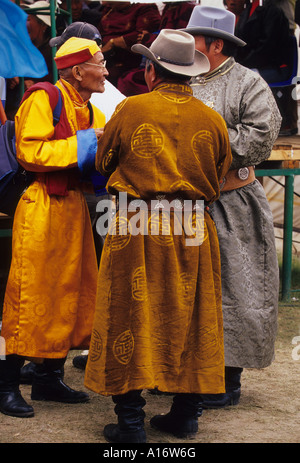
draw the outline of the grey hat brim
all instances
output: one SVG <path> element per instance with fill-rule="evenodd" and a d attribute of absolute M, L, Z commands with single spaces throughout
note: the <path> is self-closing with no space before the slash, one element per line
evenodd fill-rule
<path fill-rule="evenodd" d="M 192 35 L 202 35 L 220 38 L 234 43 L 238 46 L 242 46 L 242 47 L 246 45 L 246 42 L 245 42 L 237 37 L 222 30 L 206 27 L 189 27 L 191 28 L 179 29 L 180 31 L 186 32 Z"/>
<path fill-rule="evenodd" d="M 208 58 L 202 53 L 196 50 L 195 49 L 195 54 L 194 63 L 190 65 L 182 65 L 170 63 L 155 55 L 150 49 L 145 46 L 141 44 L 134 44 L 130 49 L 135 53 L 140 54 L 163 67 L 171 72 L 176 74 L 185 75 L 189 77 L 193 77 L 208 72 L 210 68 L 210 64 Z"/>

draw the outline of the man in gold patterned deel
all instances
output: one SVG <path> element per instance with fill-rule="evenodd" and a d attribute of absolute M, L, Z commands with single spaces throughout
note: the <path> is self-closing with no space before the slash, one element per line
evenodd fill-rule
<path fill-rule="evenodd" d="M 99 273 L 96 310 L 84 385 L 103 396 L 112 396 L 119 424 L 109 424 L 104 429 L 105 438 L 112 442 L 146 442 L 142 390 L 157 388 L 161 391 L 175 393 L 171 411 L 166 415 L 153 417 L 150 422 L 153 427 L 183 437 L 197 433 L 201 408 L 199 394 L 213 390 L 220 393 L 224 391 L 224 364 L 219 246 L 215 226 L 209 214 L 209 204 L 219 197 L 221 180 L 227 171 L 232 159 L 225 122 L 218 114 L 193 97 L 189 82 L 191 76 L 209 69 L 208 61 L 204 55 L 195 51 L 194 37 L 183 32 L 165 29 L 161 31 L 149 49 L 139 43 L 133 46 L 133 51 L 147 56 L 145 79 L 150 91 L 146 94 L 129 97 L 118 105 L 112 117 L 105 127 L 103 136 L 98 144 L 96 167 L 102 174 L 109 177 L 107 187 L 109 192 L 118 197 L 118 212 L 105 241 Z M 188 245 L 187 227 L 178 228 L 176 207 L 202 232 L 201 239 Z M 197 211 L 198 202 L 205 205 L 204 220 L 198 222 Z M 167 206 L 172 203 L 172 208 L 167 212 Z M 133 211 L 135 204 L 139 212 Z"/>

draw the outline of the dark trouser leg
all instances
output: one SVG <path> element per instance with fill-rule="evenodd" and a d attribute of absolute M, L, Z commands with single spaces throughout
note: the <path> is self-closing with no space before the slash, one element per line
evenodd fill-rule
<path fill-rule="evenodd" d="M 234 367 L 225 367 L 225 385 L 226 393 L 222 394 L 203 394 L 202 396 L 204 409 L 212 409 L 223 408 L 227 406 L 233 405 L 237 405 L 239 402 L 241 391 L 241 374 L 243 370 L 242 368 Z"/>
<path fill-rule="evenodd" d="M 64 366 L 66 358 L 61 359 L 45 359 L 43 363 L 36 365 L 35 372 L 32 384 L 32 391 L 31 396 L 32 400 L 37 400 L 52 401 L 68 403 L 83 403 L 89 401 L 89 396 L 85 392 L 73 390 L 63 382 Z"/>
<path fill-rule="evenodd" d="M 150 421 L 151 426 L 163 432 L 171 433 L 177 437 L 184 438 L 190 437 L 197 433 L 198 429 L 198 419 L 202 413 L 202 399 L 200 394 L 176 394 L 173 399 L 173 403 L 170 412 L 165 415 L 155 415 Z"/>
<path fill-rule="evenodd" d="M 20 371 L 25 359 L 16 355 L 8 355 L 5 360 L 0 360 L 0 411 L 5 414 L 16 417 L 30 417 L 34 415 L 34 412 L 32 407 L 26 403 L 21 394 L 19 389 L 20 379 Z"/>
<path fill-rule="evenodd" d="M 142 443 L 146 442 L 146 435 L 144 429 L 144 421 L 145 413 L 143 408 L 146 403 L 145 399 L 141 395 L 141 391 L 133 390 L 125 394 L 112 396 L 112 399 L 115 404 L 115 412 L 118 418 L 118 424 L 110 424 L 104 427 L 104 435 L 107 440 L 111 442 L 122 443 Z"/>

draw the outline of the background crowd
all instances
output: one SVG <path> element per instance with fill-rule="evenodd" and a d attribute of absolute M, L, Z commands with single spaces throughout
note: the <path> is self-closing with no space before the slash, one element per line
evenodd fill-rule
<path fill-rule="evenodd" d="M 108 79 L 123 95 L 128 96 L 148 92 L 144 77 L 144 58 L 131 52 L 131 47 L 135 42 L 150 46 L 160 30 L 165 28 L 180 29 L 186 26 L 195 5 L 199 4 L 224 7 L 236 15 L 236 36 L 248 43 L 235 57 L 236 61 L 249 68 L 257 70 L 270 86 L 283 118 L 280 135 L 293 135 L 297 133 L 297 101 L 291 97 L 294 86 L 291 81 L 295 76 L 299 44 L 295 36 L 295 31 L 300 21 L 300 0 L 227 0 L 211 1 L 207 0 L 152 3 L 147 3 L 71 0 L 72 22 L 78 21 L 90 23 L 97 28 L 102 38 L 102 51 L 105 57 L 109 74 Z M 52 52 L 49 42 L 51 38 L 50 15 L 38 13 L 29 9 L 44 8 L 48 5 L 48 1 L 21 0 L 20 5 L 28 14 L 27 28 L 32 41 L 44 56 L 49 73 L 39 80 L 53 82 L 53 67 Z M 5 109 L 8 119 L 13 119 L 20 103 L 21 95 L 18 76 L 6 81 L 6 98 Z M 59 36 L 68 24 L 67 16 L 61 13 L 56 16 L 56 31 Z M 25 78 L 25 90 L 37 80 Z M 57 5 L 63 10 L 67 10 L 67 2 L 63 0 Z"/>

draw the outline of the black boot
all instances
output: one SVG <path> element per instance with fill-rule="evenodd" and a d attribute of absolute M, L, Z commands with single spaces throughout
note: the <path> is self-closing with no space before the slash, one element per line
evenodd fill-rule
<path fill-rule="evenodd" d="M 105 426 L 104 431 L 104 436 L 109 442 L 118 443 L 146 443 L 146 436 L 144 428 L 144 420 L 145 414 L 143 408 L 146 402 L 141 396 L 141 391 L 136 391 L 134 390 L 122 395 L 113 396 L 112 399 L 116 405 L 115 408 L 115 412 L 118 417 L 118 424 L 110 424 Z"/>
<path fill-rule="evenodd" d="M 88 356 L 89 355 L 84 354 L 82 354 L 74 357 L 72 362 L 74 367 L 79 368 L 77 369 L 85 370 L 87 364 Z"/>
<path fill-rule="evenodd" d="M 193 438 L 198 431 L 198 418 L 202 415 L 201 398 L 200 394 L 176 394 L 174 397 L 172 406 L 170 412 L 165 415 L 155 415 L 150 421 L 150 425 L 154 428 L 162 432 L 170 433 L 179 438 Z"/>
<path fill-rule="evenodd" d="M 32 383 L 36 368 L 36 364 L 32 362 L 29 362 L 21 368 L 20 375 L 20 384 L 32 384 Z"/>
<path fill-rule="evenodd" d="M 36 371 L 36 368 L 37 364 L 33 362 L 29 362 L 21 368 L 20 377 L 20 384 L 27 384 L 31 385 L 33 383 L 33 379 Z M 64 371 L 62 367 L 62 373 L 64 376 Z M 62 378 L 63 380 L 63 375 Z"/>
<path fill-rule="evenodd" d="M 241 391 L 241 374 L 243 370 L 242 368 L 232 367 L 225 367 L 225 385 L 226 393 L 220 394 L 206 394 L 202 395 L 203 405 L 203 409 L 217 409 L 238 404 L 240 399 Z"/>
<path fill-rule="evenodd" d="M 19 390 L 20 378 L 20 370 L 24 362 L 23 358 L 16 355 L 8 355 L 5 360 L 0 360 L 0 411 L 4 414 L 15 417 L 23 417 L 25 418 L 34 416 L 34 411 L 32 407 L 26 403 Z"/>
<path fill-rule="evenodd" d="M 63 359 L 45 359 L 43 363 L 37 365 L 32 385 L 32 391 L 31 396 L 32 400 L 52 401 L 68 403 L 84 403 L 89 401 L 89 395 L 81 391 L 76 391 L 67 386 L 63 381 L 64 368 L 63 368 L 66 358 Z"/>

